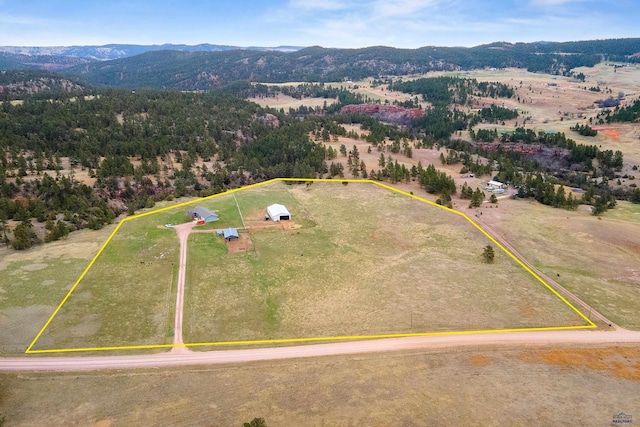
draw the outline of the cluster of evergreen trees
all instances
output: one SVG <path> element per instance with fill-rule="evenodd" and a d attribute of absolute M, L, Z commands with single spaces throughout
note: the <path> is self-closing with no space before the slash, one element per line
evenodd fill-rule
<path fill-rule="evenodd" d="M 471 96 L 499 98 L 497 97 L 510 98 L 515 94 L 512 88 L 502 83 L 492 82 L 479 82 L 475 79 L 468 79 L 457 77 L 441 76 L 443 77 L 423 78 L 407 81 L 391 81 L 388 86 L 389 90 L 394 90 L 417 95 L 421 95 L 423 100 L 429 102 L 435 107 L 447 107 L 452 104 L 462 105 L 466 105 Z"/>
<path fill-rule="evenodd" d="M 454 106 L 466 103 L 470 96 L 513 96 L 509 86 L 451 77 L 390 83 L 390 87 L 421 94 L 435 106 L 401 129 L 364 114 L 338 114 L 343 103 L 359 103 L 367 99 L 347 91 L 314 84 L 278 88 L 237 82 L 222 93 L 193 93 L 107 90 L 82 94 L 55 93 L 57 97 L 27 96 L 22 103 L 3 102 L 0 109 L 0 237 L 21 250 L 39 241 L 33 227 L 34 220 L 45 224 L 45 240 L 56 240 L 79 228 L 101 228 L 123 212 L 152 207 L 159 200 L 190 194 L 204 196 L 256 181 L 278 177 L 312 178 L 318 176 L 344 177 L 345 169 L 342 163 L 331 162 L 339 153 L 320 142 L 337 141 L 338 136 L 362 137 L 353 131 L 348 133 L 342 124 L 360 124 L 372 146 L 380 152 L 379 170 L 368 171 L 356 146 L 340 149 L 350 175 L 394 182 L 416 180 L 427 192 L 439 195 L 439 203 L 449 206 L 457 188 L 452 178 L 432 165 L 411 167 L 385 156 L 384 152 L 412 157 L 414 148 L 442 146 L 450 149 L 440 160 L 446 164 L 463 164 L 461 173 L 490 174 L 497 165 L 499 180 L 519 186 L 519 197 L 532 197 L 547 205 L 572 208 L 579 202 L 551 182 L 584 187 L 587 191 L 580 202 L 594 204 L 594 213 L 615 206 L 614 193 L 605 185 L 595 185 L 593 179 L 598 176 L 609 178 L 622 167 L 622 153 L 579 144 L 562 134 L 548 134 L 523 128 L 499 136 L 496 130 L 472 130 L 475 123 L 516 118 L 518 112 L 493 105 L 469 116 Z M 289 115 L 236 98 L 247 93 L 267 97 L 279 92 L 294 97 L 319 96 L 340 99 L 335 106 L 302 110 Z M 499 149 L 491 150 L 450 136 L 468 128 L 474 141 L 535 143 L 553 150 L 551 154 L 537 156 Z M 85 170 L 96 182 L 93 188 L 61 174 L 65 157 L 65 168 Z M 481 191 L 463 188 L 462 197 L 470 199 L 472 207 L 480 204 L 485 197 Z M 617 196 L 640 202 L 640 190 Z"/>
<path fill-rule="evenodd" d="M 623 122 L 634 122 L 640 120 L 640 99 L 634 101 L 631 105 L 624 107 L 617 107 L 612 111 L 606 110 L 599 115 L 604 116 L 604 120 L 606 123 Z"/>
<path fill-rule="evenodd" d="M 482 203 L 485 197 L 484 192 L 478 188 L 474 190 L 465 182 L 462 187 L 460 196 L 462 199 L 466 199 L 470 200 L 469 208 L 479 207 Z M 493 196 L 493 197 L 495 201 L 495 196 Z"/>
<path fill-rule="evenodd" d="M 46 224 L 47 235 L 46 240 L 57 240 L 65 236 L 72 231 L 85 228 L 100 229 L 106 224 L 111 223 L 121 211 L 117 208 L 110 206 L 106 197 L 102 196 L 91 188 L 72 179 L 62 176 L 54 179 L 44 172 L 40 178 L 25 182 L 18 181 L 20 185 L 7 181 L 4 176 L 0 176 L 0 226 L 2 230 L 1 239 L 17 249 L 25 249 L 40 241 L 32 227 L 31 219 Z M 9 236 L 9 220 L 18 222 L 13 232 L 13 240 Z"/>
<path fill-rule="evenodd" d="M 456 186 L 454 180 L 444 172 L 435 169 L 434 165 L 430 164 L 427 168 L 420 172 L 418 178 L 420 184 L 428 193 L 439 194 L 445 193 L 449 195 L 452 195 L 456 193 Z"/>
<path fill-rule="evenodd" d="M 580 134 L 580 135 L 593 137 L 597 135 L 598 131 L 593 129 L 588 125 L 578 124 L 574 125 L 576 126 L 570 128 L 570 130 L 574 131 Z"/>
<path fill-rule="evenodd" d="M 483 107 L 478 113 L 476 118 L 482 121 L 490 123 L 495 123 L 517 118 L 519 114 L 517 110 L 497 106 L 493 104 L 489 107 Z M 473 121 L 470 124 L 470 126 L 476 125 Z"/>
<path fill-rule="evenodd" d="M 25 248 L 36 242 L 36 233 L 27 225 L 32 221 L 46 222 L 47 240 L 54 240 L 65 236 L 68 232 L 86 227 L 99 228 L 112 221 L 122 212 L 152 207 L 157 200 L 189 194 L 206 195 L 249 182 L 276 177 L 314 177 L 327 172 L 325 147 L 311 140 L 308 135 L 320 129 L 336 134 L 345 133 L 344 128 L 331 120 L 316 118 L 300 122 L 294 118 L 227 95 L 148 91 L 125 91 L 105 90 L 94 96 L 62 96 L 54 101 L 27 96 L 22 103 L 3 102 L 0 111 L 0 216 L 3 240 L 11 239 L 16 248 Z M 76 181 L 72 171 L 69 177 L 61 175 L 62 157 L 68 157 L 71 170 L 82 169 L 97 180 L 94 189 Z M 210 161 L 216 156 L 214 169 L 195 165 L 201 160 Z M 277 119 L 276 126 L 264 118 L 269 114 Z M 9 226 L 9 221 L 16 221 L 19 225 Z"/>

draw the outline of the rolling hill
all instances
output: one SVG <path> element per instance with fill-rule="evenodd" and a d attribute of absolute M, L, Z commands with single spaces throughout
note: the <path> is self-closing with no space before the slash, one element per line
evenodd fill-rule
<path fill-rule="evenodd" d="M 65 70 L 65 74 L 81 76 L 96 85 L 127 88 L 145 88 L 191 90 L 207 90 L 217 88 L 236 80 L 245 80 L 265 82 L 358 80 L 363 78 L 389 75 L 396 76 L 439 70 L 463 70 L 488 67 L 500 68 L 509 67 L 527 68 L 529 71 L 568 75 L 573 68 L 581 66 L 591 66 L 603 60 L 638 62 L 640 58 L 632 56 L 640 51 L 640 38 L 557 43 L 547 42 L 514 44 L 501 42 L 469 48 L 459 47 L 424 47 L 416 49 L 401 49 L 379 46 L 356 49 L 329 49 L 315 46 L 291 52 L 273 51 L 231 50 L 215 52 L 154 51 L 131 57 L 108 61 L 83 64 Z"/>
<path fill-rule="evenodd" d="M 89 60 L 111 60 L 129 57 L 149 52 L 161 50 L 170 50 L 192 52 L 212 52 L 232 50 L 282 51 L 289 52 L 302 49 L 302 47 L 294 46 L 261 47 L 253 46 L 244 48 L 237 46 L 206 44 L 191 45 L 179 44 L 146 45 L 126 44 L 108 44 L 109 45 L 67 46 L 46 47 L 26 46 L 0 46 L 0 52 L 17 55 L 32 56 L 50 56 L 83 58 Z"/>

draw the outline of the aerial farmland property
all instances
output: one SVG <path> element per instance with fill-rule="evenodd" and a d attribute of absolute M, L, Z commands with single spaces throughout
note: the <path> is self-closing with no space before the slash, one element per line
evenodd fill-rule
<path fill-rule="evenodd" d="M 566 0 L 510 2 L 380 1 L 317 1 L 219 2 L 129 2 L 119 9 L 99 2 L 66 2 L 62 7 L 35 7 L 27 2 L 0 2 L 0 309 L 0 427 L 31 426 L 466 426 L 634 425 L 640 415 L 640 91 L 640 39 L 637 34 L 637 3 Z"/>
<path fill-rule="evenodd" d="M 207 349 L 219 346 L 276 340 L 287 343 L 297 339 L 323 340 L 469 331 L 590 326 L 587 319 L 499 248 L 493 264 L 482 259 L 482 249 L 492 242 L 466 219 L 450 210 L 368 182 L 341 182 L 336 180 L 303 184 L 278 181 L 193 202 L 187 206 L 169 207 L 123 222 L 29 351 L 48 350 L 154 348 L 171 347 L 179 246 L 175 228 L 194 221 L 185 214 L 193 204 L 216 212 L 220 220 L 189 228 L 184 298 L 183 343 Z M 265 220 L 266 206 L 276 202 L 288 207 L 292 218 L 278 222 Z M 218 234 L 227 227 L 238 228 L 240 239 L 231 243 Z"/>

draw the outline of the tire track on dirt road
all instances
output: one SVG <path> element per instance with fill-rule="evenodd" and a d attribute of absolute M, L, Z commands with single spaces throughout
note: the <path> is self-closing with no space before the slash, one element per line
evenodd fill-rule
<path fill-rule="evenodd" d="M 514 332 L 492 332 L 438 335 L 370 340 L 334 342 L 322 344 L 267 348 L 178 353 L 168 352 L 159 354 L 110 356 L 44 357 L 26 357 L 0 358 L 0 372 L 27 371 L 89 371 L 109 369 L 157 368 L 198 365 L 233 364 L 262 361 L 381 352 L 416 350 L 430 350 L 452 348 L 489 346 L 540 346 L 603 345 L 640 344 L 640 332 L 623 330 L 614 331 L 536 331 Z"/>
<path fill-rule="evenodd" d="M 175 314 L 173 342 L 176 346 L 172 348 L 171 352 L 178 353 L 183 353 L 191 351 L 184 345 L 182 327 L 183 329 L 184 297 L 186 278 L 187 252 L 188 240 L 189 235 L 195 224 L 194 222 L 188 222 L 174 227 L 178 236 L 180 248 L 179 266 L 177 284 L 177 293 Z"/>

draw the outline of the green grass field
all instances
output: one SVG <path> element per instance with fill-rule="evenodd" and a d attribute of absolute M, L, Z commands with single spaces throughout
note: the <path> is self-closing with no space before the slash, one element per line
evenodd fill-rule
<path fill-rule="evenodd" d="M 123 223 L 118 231 L 42 335 L 34 349 L 45 348 L 66 348 L 161 344 L 171 340 L 179 246 L 173 230 L 164 228 L 156 221 L 162 217 L 148 216 Z M 175 214 L 165 213 L 170 216 Z"/>
<path fill-rule="evenodd" d="M 194 235 L 189 243 L 189 278 L 187 288 L 185 342 L 203 342 L 441 331 L 582 325 L 583 320 L 504 253 L 499 253 L 495 265 L 484 264 L 480 255 L 488 240 L 462 217 L 370 184 L 315 183 L 309 188 L 278 183 L 238 193 L 238 201 L 242 211 L 263 206 L 277 194 L 284 192 L 283 198 L 299 228 L 287 231 L 278 228 L 266 229 L 250 233 L 256 251 L 225 257 L 224 242 L 208 236 Z M 247 206 L 248 199 L 259 203 Z"/>
<path fill-rule="evenodd" d="M 194 233 L 189 237 L 183 334 L 185 343 L 340 336 L 585 325 L 583 319 L 498 248 L 495 264 L 484 264 L 480 253 L 490 240 L 460 216 L 372 184 L 315 183 L 310 186 L 276 182 L 126 221 L 32 349 L 75 348 L 168 344 L 172 339 L 179 246 L 175 231 L 161 226 L 166 223 L 178 224 L 187 220 L 186 211 L 198 204 L 218 212 L 221 220 L 195 229 L 209 230 L 247 225 L 252 246 L 248 252 L 230 254 L 223 239 L 212 233 Z M 264 222 L 265 207 L 272 203 L 283 203 L 292 212 L 293 221 L 285 226 Z"/>
<path fill-rule="evenodd" d="M 97 231 L 85 230 L 74 233 L 67 239 L 35 247 L 27 251 L 3 253 L 0 258 L 0 353 L 10 354 L 23 353 L 73 284 L 114 227 L 110 226 L 105 230 Z"/>

